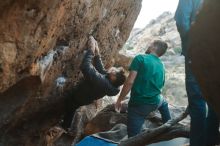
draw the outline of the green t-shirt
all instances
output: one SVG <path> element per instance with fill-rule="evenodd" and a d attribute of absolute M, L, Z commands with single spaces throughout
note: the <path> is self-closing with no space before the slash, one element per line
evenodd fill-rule
<path fill-rule="evenodd" d="M 129 105 L 133 105 L 150 104 L 159 104 L 161 96 L 160 97 L 162 87 L 164 86 L 165 78 L 165 71 L 164 66 L 160 59 L 156 56 L 152 54 L 147 54 L 149 55 L 144 54 L 146 55 L 139 55 L 134 58 L 129 68 L 130 71 L 137 71 L 137 75 L 131 90 L 131 97 L 129 103 Z"/>

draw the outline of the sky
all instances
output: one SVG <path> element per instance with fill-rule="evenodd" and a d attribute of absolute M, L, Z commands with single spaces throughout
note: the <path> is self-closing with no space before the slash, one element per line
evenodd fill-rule
<path fill-rule="evenodd" d="M 142 8 L 136 22 L 134 26 L 134 28 L 142 28 L 146 26 L 150 21 L 150 20 L 154 19 L 164 12 L 167 11 L 171 11 L 169 12 L 175 13 L 176 8 L 178 3 L 178 0 L 142 0 Z"/>

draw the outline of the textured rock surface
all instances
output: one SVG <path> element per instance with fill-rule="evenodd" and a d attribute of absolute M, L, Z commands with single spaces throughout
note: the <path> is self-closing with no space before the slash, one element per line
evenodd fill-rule
<path fill-rule="evenodd" d="M 204 7 L 201 12 L 198 16 L 197 22 L 195 24 L 192 28 L 191 35 L 190 52 L 189 52 L 192 58 L 192 64 L 193 70 L 199 83 L 200 83 L 203 94 L 210 104 L 214 106 L 214 108 L 218 114 L 219 118 L 220 116 L 220 105 L 219 107 L 220 100 L 219 96 L 220 84 L 220 56 L 219 58 L 220 52 L 220 45 L 219 41 L 220 27 L 220 20 L 215 18 L 220 18 L 220 1 L 216 0 L 208 1 L 209 0 L 205 1 Z"/>
<path fill-rule="evenodd" d="M 151 42 L 156 39 L 160 39 L 167 42 L 169 46 L 169 50 L 179 49 L 180 51 L 181 43 L 180 38 L 178 33 L 177 30 L 173 14 L 169 12 L 165 12 L 155 19 L 151 20 L 149 24 L 147 25 L 142 29 L 133 29 L 129 38 L 121 52 L 121 53 L 131 56 L 135 55 L 135 53 L 144 53 L 148 47 Z"/>
<path fill-rule="evenodd" d="M 63 99 L 59 94 L 67 88 L 71 87 L 79 80 L 80 76 L 79 66 L 87 40 L 89 34 L 93 34 L 98 41 L 104 61 L 105 65 L 110 67 L 114 62 L 114 57 L 118 51 L 123 45 L 128 37 L 139 12 L 141 7 L 141 0 L 87 0 L 83 1 L 79 0 L 27 0 L 29 1 L 19 0 L 17 1 L 11 0 L 0 1 L 0 80 L 1 80 L 0 87 L 0 145 L 23 145 L 21 146 L 42 145 L 39 140 L 44 137 L 43 132 L 58 121 L 62 113 Z M 56 79 L 59 77 L 66 77 L 62 78 Z"/>

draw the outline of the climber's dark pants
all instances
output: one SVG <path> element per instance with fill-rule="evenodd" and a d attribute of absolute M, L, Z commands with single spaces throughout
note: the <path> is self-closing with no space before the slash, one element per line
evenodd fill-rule
<path fill-rule="evenodd" d="M 67 97 L 65 104 L 65 112 L 63 121 L 62 126 L 64 129 L 70 128 L 71 126 L 72 120 L 74 116 L 75 112 L 77 109 L 78 107 L 79 109 L 79 105 L 74 102 L 74 97 Z"/>

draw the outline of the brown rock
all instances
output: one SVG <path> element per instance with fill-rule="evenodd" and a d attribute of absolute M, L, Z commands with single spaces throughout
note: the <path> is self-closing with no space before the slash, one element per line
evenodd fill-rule
<path fill-rule="evenodd" d="M 219 96 L 220 84 L 220 59 L 219 54 L 220 56 L 220 49 L 219 51 L 220 45 L 219 41 L 220 27 L 220 19 L 216 19 L 220 17 L 220 1 L 216 0 L 211 1 L 205 1 L 204 6 L 199 15 L 196 22 L 192 28 L 191 33 L 191 40 L 189 52 L 192 58 L 192 64 L 193 70 L 199 83 L 201 87 L 202 92 L 206 100 L 213 106 L 219 117 L 220 117 L 220 105 L 219 107 L 220 100 Z"/>
<path fill-rule="evenodd" d="M 89 34 L 91 34 L 97 39 L 105 65 L 111 66 L 113 62 L 109 63 L 123 45 L 127 39 L 137 17 L 141 7 L 141 0 L 105 0 L 95 1 L 89 0 L 85 1 L 77 0 L 31 0 L 27 1 L 19 0 L 20 1 L 5 0 L 0 3 L 0 81 L 0 113 L 0 145 L 21 145 L 23 146 L 40 145 L 41 133 L 45 133 L 51 127 L 57 124 L 63 112 L 63 102 L 64 98 L 60 94 L 75 85 L 81 75 L 79 69 L 80 64 Z M 58 83 L 56 78 L 64 76 L 66 80 L 64 83 L 60 79 Z M 36 82 L 35 76 L 38 80 Z"/>

